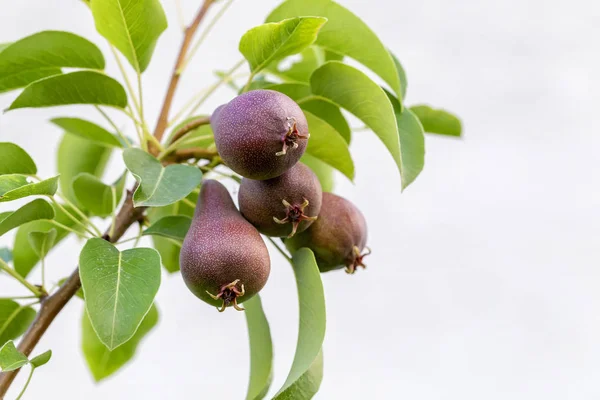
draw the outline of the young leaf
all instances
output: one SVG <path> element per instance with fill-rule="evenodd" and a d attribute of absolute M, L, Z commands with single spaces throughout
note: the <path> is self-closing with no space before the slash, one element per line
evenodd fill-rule
<path fill-rule="evenodd" d="M 251 299 L 244 303 L 245 313 L 248 330 L 250 345 L 250 356 L 251 364 L 249 385 L 246 400 L 262 400 L 266 395 L 272 382 L 273 372 L 273 352 L 271 335 L 269 325 L 263 310 L 260 296 L 256 295 Z"/>
<path fill-rule="evenodd" d="M 0 214 L 0 236 L 13 229 L 28 222 L 29 222 L 41 219 L 53 219 L 55 215 L 54 210 L 49 203 L 42 199 L 36 199 L 13 212 L 7 212 Z"/>
<path fill-rule="evenodd" d="M 135 333 L 143 319 L 149 310 L 160 285 L 161 276 L 160 265 L 160 256 L 154 249 L 144 248 L 135 248 L 121 252 L 114 246 L 101 238 L 92 238 L 86 243 L 80 255 L 80 275 L 85 298 L 86 307 L 91 323 L 101 342 L 105 344 L 109 350 L 113 350 L 129 340 Z"/>
<path fill-rule="evenodd" d="M 248 61 L 252 72 L 256 73 L 267 66 L 272 62 L 300 52 L 313 43 L 316 39 L 320 29 L 327 22 L 327 18 L 315 17 L 297 17 L 284 20 L 280 22 L 273 22 L 258 26 L 245 33 L 241 39 L 239 47 L 240 51 Z"/>
<path fill-rule="evenodd" d="M 407 85 L 408 85 L 405 71 L 402 65 L 396 56 L 390 51 L 390 55 L 392 58 L 395 64 L 397 70 L 400 83 L 401 87 L 401 96 L 400 98 L 402 104 L 403 102 L 406 97 Z"/>
<path fill-rule="evenodd" d="M 323 355 L 321 350 L 309 368 L 296 382 L 283 392 L 276 396 L 273 400 L 308 400 L 313 398 L 313 397 L 318 391 L 322 382 L 323 376 Z"/>
<path fill-rule="evenodd" d="M 40 259 L 45 258 L 48 253 L 55 243 L 57 235 L 57 230 L 53 228 L 46 232 L 40 231 L 29 232 L 29 242 L 32 248 L 36 254 Z"/>
<path fill-rule="evenodd" d="M 6 342 L 2 348 L 0 348 L 0 368 L 2 372 L 6 372 L 18 369 L 25 365 L 29 362 L 28 358 L 18 350 L 16 348 L 12 340 L 7 342 Z"/>
<path fill-rule="evenodd" d="M 334 169 L 330 166 L 322 161 L 313 156 L 309 154 L 305 153 L 302 157 L 300 161 L 310 167 L 317 176 L 321 184 L 323 192 L 333 192 L 334 187 L 335 183 L 334 173 Z"/>
<path fill-rule="evenodd" d="M 116 372 L 134 357 L 136 351 L 139 344 L 158 322 L 159 314 L 155 305 L 153 305 L 145 316 L 136 332 L 130 340 L 117 348 L 111 351 L 99 340 L 86 312 L 84 312 L 82 319 L 82 348 L 86 361 L 95 381 L 98 382 Z"/>
<path fill-rule="evenodd" d="M 78 104 L 87 104 L 113 106 L 119 108 L 125 108 L 127 104 L 127 94 L 119 82 L 104 74 L 92 71 L 77 71 L 66 74 L 53 76 L 36 81 L 27 86 L 23 91 L 13 102 L 6 111 L 23 108 L 36 108 Z"/>
<path fill-rule="evenodd" d="M 0 346 L 4 345 L 7 341 L 15 339 L 22 335 L 24 333 L 35 317 L 36 313 L 32 307 L 28 306 L 23 306 L 12 300 L 4 299 L 0 299 Z"/>
<path fill-rule="evenodd" d="M 11 174 L 35 175 L 37 173 L 37 169 L 36 165 L 30 156 L 22 148 L 15 144 L 7 142 L 0 143 L 0 175 Z"/>
<path fill-rule="evenodd" d="M 315 44 L 338 54 L 351 57 L 370 69 L 382 78 L 397 93 L 401 93 L 401 87 L 393 60 L 385 47 L 373 31 L 357 16 L 342 6 L 333 1 L 327 0 L 286 0 L 267 17 L 267 22 L 275 22 L 284 19 L 304 15 L 311 15 L 325 17 L 329 20 L 321 30 Z"/>
<path fill-rule="evenodd" d="M 157 159 L 140 149 L 129 148 L 124 151 L 123 156 L 126 165 L 128 169 L 134 176 L 139 183 L 133 198 L 135 207 L 146 206 L 165 206 L 176 202 L 184 198 L 201 183 L 202 177 L 202 173 L 198 168 L 191 166 L 177 164 L 163 167 Z"/>
<path fill-rule="evenodd" d="M 61 128 L 62 128 L 67 132 L 76 135 L 100 145 L 110 147 L 123 147 L 123 144 L 119 138 L 96 124 L 79 118 L 55 118 L 50 121 Z"/>
<path fill-rule="evenodd" d="M 50 359 L 52 355 L 52 350 L 49 350 L 35 357 L 30 361 L 31 365 L 35 368 L 45 365 Z"/>
<path fill-rule="evenodd" d="M 54 177 L 40 182 L 30 183 L 22 175 L 5 175 L 0 177 L 0 202 L 6 202 L 16 200 L 25 197 L 37 195 L 44 195 L 51 196 L 55 194 L 58 188 L 59 176 Z M 16 186 L 16 184 L 20 184 L 20 186 Z M 10 190 L 3 191 L 8 188 Z"/>
<path fill-rule="evenodd" d="M 91 2 L 91 8 L 97 31 L 103 36 L 124 55 L 136 71 L 143 72 L 148 66 L 158 39 L 167 26 L 167 20 L 159 0 L 103 0 Z"/>
<path fill-rule="evenodd" d="M 1 249 L 0 247 L 0 259 L 8 263 L 8 262 L 12 261 L 13 257 L 12 253 L 10 249 L 6 247 L 2 247 Z"/>
<path fill-rule="evenodd" d="M 300 308 L 300 319 L 297 345 L 293 363 L 289 374 L 284 384 L 275 397 L 277 400 L 279 395 L 285 395 L 286 391 L 296 384 L 311 367 L 320 354 L 325 334 L 326 320 L 325 301 L 323 287 L 319 270 L 313 252 L 306 248 L 302 248 L 293 254 L 293 267 L 298 289 Z M 310 399 L 315 392 L 304 398 Z"/>
<path fill-rule="evenodd" d="M 111 215 L 121 199 L 123 194 L 126 181 L 126 174 L 124 174 L 112 185 L 107 185 L 95 176 L 89 173 L 82 173 L 75 178 L 72 186 L 74 195 L 77 199 L 79 204 L 88 211 L 97 216 L 104 217 Z"/>
<path fill-rule="evenodd" d="M 390 93 L 386 92 L 392 103 L 395 111 L 399 134 L 401 154 L 401 182 L 403 190 L 416 179 L 422 170 L 424 165 L 425 147 L 425 143 L 423 127 L 416 116 L 411 110 L 407 109 L 400 111 L 400 104 L 396 98 Z"/>
<path fill-rule="evenodd" d="M 91 42 L 84 38 L 68 32 L 54 31 L 43 31 L 24 38 L 8 45 L 0 55 L 0 93 L 6 91 L 23 87 L 37 80 L 61 73 L 60 67 L 99 69 L 104 69 L 105 64 L 103 56 L 99 49 Z"/>
<path fill-rule="evenodd" d="M 144 231 L 143 235 L 149 235 L 160 236 L 177 240 L 183 241 L 190 227 L 192 220 L 190 217 L 182 215 L 173 215 L 171 216 L 167 216 L 160 219 L 154 223 Z"/>
<path fill-rule="evenodd" d="M 311 89 L 309 85 L 301 83 L 284 83 L 280 84 L 273 84 L 266 86 L 266 88 L 280 92 L 286 95 L 291 98 L 297 102 L 301 102 L 311 97 L 312 95 Z"/>
<path fill-rule="evenodd" d="M 112 151 L 112 148 L 108 148 L 94 143 L 72 134 L 66 133 L 62 138 L 59 145 L 57 157 L 57 167 L 60 174 L 60 185 L 61 191 L 71 202 L 78 203 L 72 188 L 74 179 L 81 173 L 89 173 L 100 178 L 103 174 Z"/>
<path fill-rule="evenodd" d="M 348 144 L 334 128 L 326 122 L 307 111 L 304 111 L 308 124 L 311 136 L 306 151 L 309 154 L 328 164 L 341 172 L 352 181 L 354 178 L 354 164 L 348 148 Z"/>
<path fill-rule="evenodd" d="M 446 110 L 440 109 L 435 109 L 426 105 L 419 105 L 410 107 L 410 110 L 418 117 L 422 124 L 425 132 L 460 137 L 462 132 L 462 128 L 460 119 Z"/>
<path fill-rule="evenodd" d="M 55 226 L 48 221 L 38 220 L 23 225 L 19 227 L 15 236 L 13 253 L 15 270 L 23 277 L 27 277 L 30 272 L 40 260 L 34 249 L 31 246 L 29 239 L 29 233 L 39 231 L 48 231 Z M 55 220 L 64 225 L 77 231 L 83 229 L 57 207 L 55 207 Z M 55 240 L 54 246 L 72 232 L 60 228 L 56 228 L 57 232 L 57 236 Z M 73 215 L 76 215 L 73 209 L 67 205 L 62 206 Z"/>
<path fill-rule="evenodd" d="M 311 89 L 314 94 L 326 99 L 347 110 L 360 119 L 377 134 L 393 156 L 402 175 L 402 163 L 397 125 L 393 107 L 385 92 L 364 73 L 352 67 L 336 61 L 332 61 L 325 64 L 313 73 L 311 77 Z"/>

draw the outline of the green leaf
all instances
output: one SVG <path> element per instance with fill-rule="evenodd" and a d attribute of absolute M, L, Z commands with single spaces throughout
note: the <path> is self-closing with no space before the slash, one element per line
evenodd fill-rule
<path fill-rule="evenodd" d="M 402 65 L 396 56 L 390 51 L 390 55 L 392 58 L 395 64 L 397 70 L 400 83 L 401 87 L 401 98 L 400 96 L 401 103 L 403 103 L 406 96 L 407 86 L 408 84 L 406 74 L 404 69 Z"/>
<path fill-rule="evenodd" d="M 310 136 L 306 152 L 335 168 L 341 172 L 352 181 L 354 178 L 354 164 L 348 148 L 348 144 L 344 139 L 331 125 L 307 111 L 304 111 L 309 126 Z"/>
<path fill-rule="evenodd" d="M 333 104 L 323 100 L 315 99 L 304 101 L 301 105 L 302 109 L 310 112 L 332 126 L 342 137 L 349 145 L 351 139 L 351 130 L 346 119 L 341 112 L 339 108 Z"/>
<path fill-rule="evenodd" d="M 138 346 L 144 338 L 154 327 L 158 323 L 159 315 L 158 311 L 155 305 L 152 306 L 142 321 L 139 327 L 131 339 L 116 349 L 110 351 L 98 338 L 93 328 L 87 313 L 85 311 L 82 320 L 82 348 L 86 361 L 95 381 L 98 382 L 116 372 L 134 357 Z"/>
<path fill-rule="evenodd" d="M 311 87 L 314 94 L 335 104 L 347 110 L 363 121 L 368 127 L 372 129 L 386 146 L 394 158 L 402 176 L 402 163 L 399 138 L 394 109 L 385 92 L 366 75 L 362 72 L 352 67 L 336 61 L 332 61 L 325 64 L 313 73 L 311 80 Z"/>
<path fill-rule="evenodd" d="M 9 45 L 0 53 L 0 93 L 6 91 L 24 87 L 35 81 L 54 75 L 61 74 L 61 67 L 77 68 L 104 69 L 105 63 L 102 53 L 94 44 L 86 39 L 72 33 L 59 31 L 43 31 L 24 38 Z"/>
<path fill-rule="evenodd" d="M 12 43 L 13 42 L 9 42 L 7 43 L 0 43 L 0 52 L 1 52 L 11 45 Z"/>
<path fill-rule="evenodd" d="M 286 18 L 307 15 L 326 17 L 328 21 L 321 30 L 315 44 L 335 53 L 351 57 L 370 69 L 382 78 L 397 94 L 402 92 L 395 65 L 388 51 L 373 31 L 357 16 L 342 6 L 330 0 L 286 0 L 267 17 L 267 22 L 276 22 Z"/>
<path fill-rule="evenodd" d="M 4 345 L 7 341 L 15 339 L 21 336 L 27 329 L 34 319 L 36 314 L 35 310 L 29 306 L 23 306 L 12 300 L 4 299 L 0 299 L 0 345 Z"/>
<path fill-rule="evenodd" d="M 18 175 L 5 175 L 0 177 L 0 202 L 7 202 L 29 196 L 40 195 L 44 195 L 51 196 L 55 194 L 58 188 L 59 175 L 49 179 L 34 183 L 29 183 L 24 176 Z M 20 184 L 20 187 L 15 185 Z"/>
<path fill-rule="evenodd" d="M 163 206 L 171 204 L 184 198 L 201 183 L 202 177 L 201 171 L 196 167 L 184 165 L 172 165 L 165 167 L 155 158 L 140 149 L 131 148 L 124 151 L 123 156 L 126 165 L 128 169 L 134 176 L 139 183 L 133 198 L 135 207 L 146 206 Z"/>
<path fill-rule="evenodd" d="M 274 90 L 283 93 L 297 102 L 301 102 L 304 100 L 308 100 L 312 95 L 311 89 L 309 85 L 300 83 L 284 83 L 280 84 L 273 84 L 266 86 L 267 89 Z"/>
<path fill-rule="evenodd" d="M 12 253 L 10 249 L 6 247 L 2 247 L 1 249 L 0 247 L 0 259 L 3 260 L 8 263 L 8 262 L 12 261 L 13 257 Z"/>
<path fill-rule="evenodd" d="M 135 333 L 143 319 L 149 310 L 160 285 L 161 275 L 159 254 L 153 249 L 145 248 L 129 249 L 121 252 L 114 246 L 101 238 L 92 238 L 86 243 L 80 255 L 80 275 L 85 298 L 86 308 L 92 324 L 101 342 L 105 344 L 109 350 L 113 350 L 129 340 Z"/>
<path fill-rule="evenodd" d="M 410 110 L 418 117 L 422 124 L 425 131 L 431 133 L 460 137 L 462 132 L 462 127 L 460 119 L 456 116 L 445 110 L 441 109 L 435 109 L 426 105 L 418 105 L 410 107 Z"/>
<path fill-rule="evenodd" d="M 35 357 L 30 361 L 31 365 L 35 368 L 45 365 L 50 359 L 52 355 L 52 352 L 53 351 L 49 350 Z"/>
<path fill-rule="evenodd" d="M 102 176 L 113 149 L 99 145 L 77 136 L 66 133 L 61 140 L 59 145 L 57 157 L 58 166 L 58 171 L 61 177 L 60 182 L 61 191 L 71 202 L 78 203 L 73 190 L 73 181 L 80 173 L 89 173 L 98 177 Z"/>
<path fill-rule="evenodd" d="M 126 174 L 124 174 L 112 185 L 107 185 L 95 176 L 89 173 L 81 173 L 75 178 L 72 186 L 74 194 L 80 205 L 94 215 L 105 217 L 111 215 L 119 203 L 122 197 L 126 180 Z"/>
<path fill-rule="evenodd" d="M 192 220 L 190 217 L 181 215 L 165 216 L 154 223 L 144 231 L 143 235 L 149 235 L 160 236 L 177 240 L 183 241 L 190 227 Z"/>
<path fill-rule="evenodd" d="M 401 147 L 401 161 L 402 191 L 412 183 L 420 173 L 424 166 L 425 147 L 424 130 L 418 118 L 411 110 L 407 109 L 400 111 L 400 105 L 397 99 L 391 93 L 386 92 L 395 109 Z"/>
<path fill-rule="evenodd" d="M 54 210 L 49 203 L 42 199 L 36 199 L 13 212 L 7 212 L 0 214 L 0 236 L 4 235 L 7 232 L 19 226 L 31 221 L 43 219 L 53 219 L 55 215 Z"/>
<path fill-rule="evenodd" d="M 300 318 L 298 340 L 294 360 L 289 374 L 284 384 L 275 397 L 276 399 L 290 391 L 306 393 L 315 386 L 318 390 L 318 384 L 314 386 L 315 380 L 311 379 L 308 383 L 303 377 L 319 356 L 325 335 L 326 321 L 325 298 L 320 274 L 312 251 L 306 248 L 302 248 L 293 254 L 293 267 L 298 289 L 298 294 L 300 306 Z M 300 399 L 310 399 L 316 390 L 307 397 L 293 397 Z"/>
<path fill-rule="evenodd" d="M 24 89 L 22 93 L 17 97 L 6 111 L 23 108 L 36 108 L 78 104 L 87 104 L 113 106 L 119 108 L 125 108 L 128 102 L 126 92 L 119 82 L 108 76 L 98 72 L 90 71 L 78 71 L 65 74 L 52 76 L 32 83 Z"/>
<path fill-rule="evenodd" d="M 118 137 L 96 124 L 79 118 L 55 118 L 50 121 L 65 130 L 65 131 L 91 141 L 99 145 L 110 147 L 124 147 L 123 144 Z"/>
<path fill-rule="evenodd" d="M 35 175 L 37 173 L 37 169 L 36 165 L 30 156 L 22 148 L 15 144 L 7 142 L 0 143 L 0 175 L 11 174 Z"/>
<path fill-rule="evenodd" d="M 289 67 L 285 68 L 286 60 L 274 63 L 267 68 L 269 72 L 286 81 L 308 83 L 312 72 L 325 62 L 325 56 L 322 48 L 314 46 L 309 46 L 299 54 L 301 60 L 293 61 Z"/>
<path fill-rule="evenodd" d="M 312 399 L 319 389 L 323 378 L 323 358 L 322 351 L 320 351 L 317 357 L 306 372 L 291 386 L 282 393 L 275 397 L 274 400 L 307 400 Z"/>
<path fill-rule="evenodd" d="M 334 173 L 334 169 L 330 166 L 322 161 L 313 156 L 309 154 L 305 153 L 302 157 L 300 161 L 310 167 L 317 176 L 321 184 L 323 192 L 333 192 L 334 187 L 335 183 Z"/>
<path fill-rule="evenodd" d="M 260 296 L 256 295 L 251 299 L 244 303 L 245 313 L 248 330 L 250 345 L 250 354 L 251 364 L 249 385 L 246 400 L 262 400 L 266 395 L 272 382 L 273 372 L 273 352 L 271 335 L 269 325 L 263 310 Z"/>
<path fill-rule="evenodd" d="M 272 62 L 300 52 L 309 46 L 315 41 L 320 30 L 327 20 L 326 18 L 316 17 L 296 17 L 277 22 L 268 23 L 251 29 L 242 36 L 239 46 L 240 51 L 248 61 L 252 72 L 256 73 L 267 66 Z"/>
<path fill-rule="evenodd" d="M 153 236 L 152 239 L 154 244 L 154 248 L 158 251 L 161 256 L 162 264 L 169 273 L 173 273 L 179 271 L 180 267 L 179 263 L 180 255 L 181 243 L 169 238 L 157 236 Z M 180 201 L 167 206 L 151 208 L 148 213 L 148 218 L 151 223 L 154 223 L 165 217 L 173 215 L 180 215 L 189 217 L 193 216 L 195 209 L 185 202 Z M 196 204 L 198 195 L 195 191 L 186 197 L 191 204 Z"/>
<path fill-rule="evenodd" d="M 149 64 L 158 39 L 167 26 L 167 20 L 159 0 L 103 0 L 91 2 L 91 8 L 97 31 L 103 36 L 124 55 L 136 71 L 143 72 Z"/>
<path fill-rule="evenodd" d="M 29 232 L 29 242 L 36 255 L 41 259 L 45 258 L 48 253 L 55 243 L 57 235 L 57 230 L 53 228 L 46 232 L 39 231 Z"/>
<path fill-rule="evenodd" d="M 14 258 L 14 266 L 16 271 L 26 278 L 30 272 L 40 260 L 34 249 L 31 246 L 29 239 L 29 233 L 39 231 L 48 231 L 55 226 L 48 221 L 38 220 L 23 225 L 19 227 L 15 236 L 13 252 Z M 57 207 L 54 207 L 55 215 L 54 220 L 77 231 L 83 229 Z M 62 240 L 72 232 L 60 228 L 56 228 L 57 232 L 57 236 L 54 245 L 55 246 Z M 72 214 L 76 215 L 72 208 L 66 204 L 62 206 Z"/>
<path fill-rule="evenodd" d="M 4 372 L 15 370 L 25 365 L 29 362 L 28 358 L 18 350 L 16 348 L 13 341 L 8 341 L 0 350 L 0 369 Z"/>

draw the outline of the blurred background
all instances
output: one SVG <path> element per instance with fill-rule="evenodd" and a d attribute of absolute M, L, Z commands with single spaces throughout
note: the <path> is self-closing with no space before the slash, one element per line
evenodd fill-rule
<path fill-rule="evenodd" d="M 402 61 L 409 77 L 407 104 L 426 102 L 455 112 L 463 119 L 464 139 L 428 135 L 425 170 L 402 195 L 397 168 L 379 140 L 370 132 L 356 132 L 351 145 L 357 168 L 355 186 L 340 176 L 335 190 L 357 204 L 366 215 L 370 228 L 368 269 L 349 277 L 341 271 L 324 274 L 328 324 L 324 347 L 325 377 L 317 399 L 377 399 L 384 398 L 431 399 L 596 399 L 600 397 L 600 194 L 599 75 L 600 2 L 586 0 L 556 1 L 338 0 L 366 22 Z M 48 366 L 36 373 L 25 398 L 78 399 L 244 398 L 250 363 L 244 314 L 233 312 L 219 313 L 199 301 L 185 288 L 179 274 L 164 277 L 157 301 L 162 320 L 139 347 L 136 359 L 115 376 L 95 385 L 80 351 L 81 301 L 74 299 L 57 318 L 37 348 L 38 352 L 51 348 L 55 354 Z M 178 92 L 175 110 L 200 89 L 216 81 L 212 71 L 227 69 L 240 59 L 238 40 L 247 29 L 259 24 L 279 2 L 270 0 L 236 1 L 217 26 L 186 73 Z M 104 40 L 96 33 L 89 10 L 79 1 L 39 0 L 14 1 L 0 0 L 0 42 L 12 41 L 41 30 L 68 30 L 87 37 L 104 49 L 110 75 L 120 76 Z M 296 291 L 292 271 L 273 249 L 272 275 L 261 296 L 274 338 L 275 364 L 274 393 L 285 380 L 294 355 L 298 320 Z M 49 110 L 20 110 L 0 115 L 0 140 L 17 142 L 33 156 L 44 178 L 55 173 L 55 149 L 62 131 L 46 122 L 53 115 L 86 115 L 100 122 L 92 111 L 84 106 Z M 144 77 L 146 115 L 157 115 L 181 38 L 174 0 L 163 0 L 171 27 L 159 40 L 154 59 Z M 56 281 L 72 271 L 82 244 L 72 237 L 50 255 L 47 270 Z M 208 112 L 234 95 L 224 86 L 202 110 Z M 114 156 L 105 181 L 115 179 L 124 168 L 121 160 Z M 192 18 L 200 1 L 182 0 L 185 16 Z M 7 397 L 13 399 L 27 377 L 22 372 Z M 2 278 L 0 293 L 14 292 L 18 287 Z M 6 109 L 16 94 L 0 95 L 0 109 Z M 12 234 L 0 237 L 0 246 L 12 246 Z"/>

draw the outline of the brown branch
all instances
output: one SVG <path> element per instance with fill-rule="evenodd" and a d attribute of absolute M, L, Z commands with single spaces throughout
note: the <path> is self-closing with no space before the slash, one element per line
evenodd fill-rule
<path fill-rule="evenodd" d="M 218 152 L 212 149 L 198 148 L 190 148 L 186 149 L 182 149 L 178 150 L 164 160 L 167 163 L 180 163 L 191 159 L 200 160 L 208 160 L 212 161 L 216 157 L 218 156 Z"/>
<path fill-rule="evenodd" d="M 168 124 L 168 119 L 170 110 L 175 92 L 178 85 L 181 73 L 180 69 L 183 65 L 194 35 L 198 28 L 200 23 L 210 7 L 213 4 L 214 0 L 204 0 L 204 1 L 192 23 L 186 28 L 184 37 L 172 74 L 170 82 L 160 114 L 154 131 L 154 135 L 158 141 L 161 141 Z M 154 155 L 158 155 L 158 149 L 151 145 L 151 150 Z"/>
<path fill-rule="evenodd" d="M 195 129 L 201 126 L 210 124 L 210 117 L 203 117 L 192 121 L 188 123 L 175 132 L 170 140 L 171 144 L 172 143 L 183 137 Z"/>
<path fill-rule="evenodd" d="M 35 319 L 26 332 L 19 344 L 18 349 L 27 356 L 29 356 L 54 319 L 57 315 L 75 294 L 81 286 L 78 267 L 74 271 L 58 290 L 53 294 L 42 299 L 40 309 L 37 314 Z M 114 243 L 121 238 L 121 237 L 131 225 L 142 218 L 145 210 L 145 207 L 134 208 L 132 199 L 133 191 L 128 191 L 126 199 L 116 218 L 113 237 L 109 237 L 108 232 L 102 237 L 112 243 Z M 20 370 L 21 369 L 0 373 L 0 399 L 3 399 L 11 384 Z"/>

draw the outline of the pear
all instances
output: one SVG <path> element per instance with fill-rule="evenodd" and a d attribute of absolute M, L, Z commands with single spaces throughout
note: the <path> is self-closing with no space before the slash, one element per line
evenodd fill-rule
<path fill-rule="evenodd" d="M 290 98 L 282 93 L 270 90 L 253 90 L 238 96 L 228 103 L 217 108 L 211 117 L 211 123 L 218 152 L 225 165 L 244 177 L 257 180 L 270 179 L 279 176 L 296 164 L 305 151 L 309 135 L 307 121 L 300 107 Z"/>
<path fill-rule="evenodd" d="M 348 273 L 353 274 L 359 266 L 365 268 L 363 258 L 371 253 L 368 247 L 366 253 L 362 252 L 366 249 L 367 235 L 367 227 L 365 218 L 358 208 L 348 200 L 331 193 L 323 193 L 322 205 L 318 219 L 306 230 L 285 241 L 286 247 L 292 252 L 302 247 L 308 247 L 313 251 L 320 271 L 325 272 L 345 267 Z"/>
<path fill-rule="evenodd" d="M 258 231 L 250 223 L 245 220 L 236 208 L 227 189 L 220 183 L 214 180 L 204 180 L 201 190 L 192 223 L 182 245 L 180 256 L 181 273 L 188 288 L 200 299 L 223 310 L 232 305 L 236 310 L 244 310 L 239 304 L 251 298 L 263 288 L 267 281 L 270 271 L 270 260 L 268 251 Z"/>
<path fill-rule="evenodd" d="M 278 237 L 291 237 L 298 232 L 306 230 L 316 219 L 321 209 L 322 197 L 322 189 L 318 178 L 310 168 L 300 162 L 280 176 L 272 179 L 259 181 L 246 178 L 242 179 L 238 195 L 240 211 L 244 217 L 264 235 Z"/>

